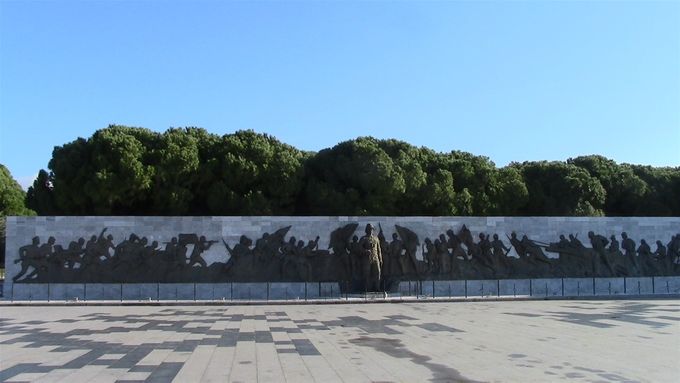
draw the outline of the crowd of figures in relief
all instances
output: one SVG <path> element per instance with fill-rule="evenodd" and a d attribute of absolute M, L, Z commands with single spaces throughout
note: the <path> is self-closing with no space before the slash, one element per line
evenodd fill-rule
<path fill-rule="evenodd" d="M 623 233 L 606 237 L 591 231 L 586 237 L 587 247 L 575 234 L 564 234 L 551 243 L 544 243 L 516 233 L 479 233 L 475 235 L 464 225 L 456 231 L 452 228 L 434 238 L 426 237 L 421 241 L 416 233 L 406 227 L 395 225 L 393 233 L 386 235 L 381 226 L 367 225 L 362 233 L 357 233 L 358 223 L 350 223 L 331 232 L 328 249 L 319 249 L 319 237 L 307 239 L 288 236 L 291 226 L 286 226 L 272 233 L 265 233 L 255 240 L 243 235 L 232 245 L 223 239 L 209 239 L 195 233 L 181 233 L 166 242 L 150 241 L 133 233 L 118 243 L 105 229 L 86 240 L 82 238 L 60 244 L 51 236 L 43 244 L 40 237 L 34 237 L 31 243 L 21 247 L 16 261 L 22 268 L 12 277 L 16 283 L 156 283 L 185 282 L 290 282 L 339 281 L 351 291 L 371 291 L 388 290 L 400 280 L 537 278 L 570 277 L 619 277 L 680 275 L 680 233 L 672 236 L 668 242 L 657 241 L 650 245 L 643 239 L 636 240 Z M 203 257 L 204 252 L 217 245 L 224 246 L 224 261 L 208 264 Z"/>

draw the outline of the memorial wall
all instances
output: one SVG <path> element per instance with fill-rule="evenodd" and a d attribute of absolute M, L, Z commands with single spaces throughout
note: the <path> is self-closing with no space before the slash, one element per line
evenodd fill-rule
<path fill-rule="evenodd" d="M 5 293 L 30 284 L 140 284 L 334 282 L 345 292 L 372 291 L 394 291 L 402 281 L 501 280 L 507 279 L 671 276 L 680 274 L 680 217 L 662 218 L 646 217 L 254 217 L 7 217 Z"/>

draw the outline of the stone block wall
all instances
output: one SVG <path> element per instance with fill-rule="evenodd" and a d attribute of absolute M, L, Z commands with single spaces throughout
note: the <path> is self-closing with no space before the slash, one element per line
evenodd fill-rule
<path fill-rule="evenodd" d="M 46 243 L 49 237 L 54 237 L 57 244 L 66 247 L 72 241 L 99 235 L 103 229 L 114 238 L 114 243 L 119 243 L 133 234 L 162 244 L 183 233 L 202 235 L 208 240 L 217 241 L 201 255 L 209 265 L 215 262 L 225 262 L 230 258 L 223 241 L 233 247 L 238 243 L 241 235 L 246 235 L 254 241 L 266 233 L 272 233 L 283 227 L 291 226 L 285 239 L 295 236 L 299 240 L 309 241 L 319 236 L 319 249 L 328 249 L 332 231 L 349 223 L 358 223 L 356 235 L 360 237 L 367 222 L 383 229 L 386 237 L 390 238 L 397 225 L 407 227 L 418 235 L 421 245 L 426 237 L 433 239 L 450 229 L 457 230 L 465 224 L 475 238 L 479 233 L 496 234 L 510 247 L 506 236 L 515 231 L 520 237 L 525 234 L 533 240 L 545 243 L 556 242 L 560 234 L 575 234 L 588 246 L 588 230 L 607 237 L 625 232 L 639 244 L 644 237 L 654 251 L 654 241 L 659 240 L 666 245 L 672 236 L 680 233 L 680 217 L 483 217 L 343 217 L 8 217 L 6 233 L 6 277 L 4 286 L 5 298 L 12 292 L 17 297 L 38 297 L 44 295 L 43 290 L 28 283 L 14 283 L 12 279 L 21 269 L 20 264 L 15 262 L 19 257 L 19 248 L 31 243 L 32 237 L 39 237 L 41 243 Z M 224 283 L 215 288 L 199 285 L 195 293 L 193 284 L 159 288 L 157 284 L 141 283 L 123 287 L 123 297 L 140 298 L 180 299 L 197 296 L 215 296 L 242 299 L 267 297 L 268 291 L 260 288 L 234 285 L 226 292 Z M 607 281 L 606 286 L 600 283 L 572 281 L 565 279 L 564 291 L 575 291 L 577 295 L 602 293 L 605 289 L 621 295 L 633 288 L 640 292 L 657 291 L 677 292 L 680 288 L 675 279 L 665 279 L 658 277 L 653 286 L 648 286 L 648 279 L 630 280 L 623 287 L 620 281 Z M 55 285 L 51 295 L 73 298 L 91 294 L 100 296 L 104 299 L 121 294 L 114 285 L 98 288 L 83 284 L 79 287 Z M 468 291 L 483 295 L 498 295 L 512 292 L 516 295 L 527 294 L 526 282 L 504 282 L 498 283 L 471 282 Z M 439 284 L 422 287 L 424 295 L 461 295 L 459 284 Z M 269 290 L 271 296 L 300 295 L 300 285 Z M 554 296 L 556 286 L 535 285 L 532 281 L 532 290 Z M 340 294 L 329 287 L 316 287 L 317 295 L 322 296 Z M 398 289 L 413 290 L 418 285 L 416 280 L 412 286 L 399 285 Z M 419 259 L 423 259 L 422 246 L 415 255 Z M 517 257 L 512 249 L 508 256 Z M 549 257 L 557 257 L 552 253 L 547 253 Z"/>

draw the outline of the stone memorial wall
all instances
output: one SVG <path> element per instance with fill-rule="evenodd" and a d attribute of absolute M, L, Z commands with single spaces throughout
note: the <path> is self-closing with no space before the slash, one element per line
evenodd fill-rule
<path fill-rule="evenodd" d="M 179 295 L 221 298 L 238 296 L 277 297 L 323 295 L 322 291 L 335 288 L 334 294 L 367 291 L 398 291 L 409 281 L 430 281 L 433 294 L 457 290 L 456 280 L 466 280 L 499 293 L 510 288 L 507 281 L 559 278 L 594 280 L 600 278 L 670 277 L 680 275 L 680 217 L 661 218 L 639 217 L 596 218 L 590 217 L 7 217 L 5 297 L 9 292 L 22 296 L 45 285 L 64 290 L 63 295 L 84 295 L 79 290 L 102 291 L 96 296 L 149 296 L 179 299 Z M 558 288 L 552 284 L 530 288 L 554 296 Z M 513 289 L 527 290 L 523 283 L 514 283 Z M 565 288 L 560 284 L 559 291 L 563 294 Z"/>

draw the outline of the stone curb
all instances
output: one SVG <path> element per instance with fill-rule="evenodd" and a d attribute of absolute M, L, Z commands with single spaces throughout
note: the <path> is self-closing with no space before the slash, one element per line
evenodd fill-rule
<path fill-rule="evenodd" d="M 557 301 L 561 300 L 568 301 L 591 301 L 614 300 L 626 301 L 645 300 L 673 300 L 680 299 L 680 294 L 670 294 L 666 295 L 650 295 L 628 296 L 615 295 L 607 296 L 603 295 L 593 296 L 563 297 L 559 296 L 539 297 L 503 297 L 491 296 L 486 298 L 482 297 L 458 298 L 404 297 L 381 299 L 369 298 L 365 299 L 361 298 L 316 300 L 247 301 L 196 301 L 192 300 L 186 301 L 12 301 L 0 301 L 0 307 L 48 307 L 111 306 L 268 306 L 291 305 L 316 305 L 369 304 L 389 303 L 393 304 L 404 303 L 446 303 L 483 302 L 532 301 Z"/>

